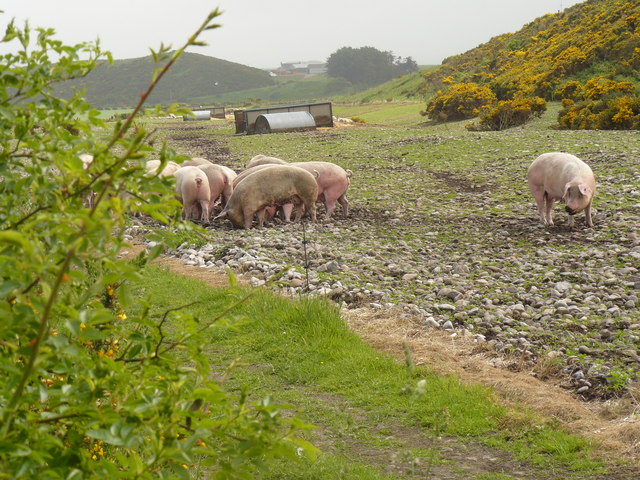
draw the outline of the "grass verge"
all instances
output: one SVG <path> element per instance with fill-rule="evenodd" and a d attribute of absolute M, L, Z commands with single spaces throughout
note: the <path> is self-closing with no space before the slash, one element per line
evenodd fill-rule
<path fill-rule="evenodd" d="M 597 478 L 605 472 L 603 463 L 591 458 L 589 441 L 567 434 L 552 421 L 508 409 L 496 403 L 489 389 L 466 385 L 457 378 L 437 376 L 427 368 L 414 365 L 408 352 L 406 364 L 401 364 L 369 347 L 349 330 L 336 307 L 323 300 L 304 298 L 295 300 L 285 299 L 262 290 L 257 291 L 232 313 L 233 328 L 212 329 L 207 351 L 212 364 L 223 370 L 235 359 L 245 366 L 235 369 L 226 387 L 238 391 L 249 385 L 255 397 L 271 394 L 277 402 L 295 405 L 299 417 L 320 427 L 308 438 L 324 452 L 316 464 L 292 465 L 286 461 L 271 465 L 266 478 L 347 479 L 419 478 L 508 478 L 510 471 L 526 471 L 529 478 Z M 178 276 L 156 267 L 145 267 L 141 281 L 134 289 L 137 295 L 151 299 L 158 319 L 166 309 L 197 301 L 190 309 L 199 319 L 210 319 L 246 293 L 237 288 L 214 289 L 196 280 Z"/>

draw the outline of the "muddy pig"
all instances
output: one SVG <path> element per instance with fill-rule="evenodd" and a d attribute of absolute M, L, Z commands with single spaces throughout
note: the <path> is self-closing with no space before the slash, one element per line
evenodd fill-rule
<path fill-rule="evenodd" d="M 186 166 L 177 170 L 174 175 L 176 179 L 176 192 L 183 205 L 183 219 L 188 220 L 193 217 L 197 217 L 197 213 L 200 212 L 200 221 L 205 222 L 209 222 L 210 189 L 207 176 L 200 168 L 193 166 Z"/>
<path fill-rule="evenodd" d="M 591 209 L 592 201 L 596 188 L 594 175 L 590 167 L 576 156 L 566 153 L 553 152 L 543 154 L 534 160 L 528 169 L 528 182 L 531 192 L 535 199 L 541 220 L 544 225 L 554 225 L 551 212 L 554 201 L 563 201 L 566 205 L 565 209 L 569 215 L 568 226 L 573 226 L 575 213 L 585 210 L 586 226 L 592 227 Z"/>
<path fill-rule="evenodd" d="M 297 207 L 295 222 L 302 216 L 302 204 L 311 217 L 312 221 L 316 222 L 316 211 L 315 204 L 318 188 L 314 175 L 302 169 L 284 165 L 276 165 L 272 167 L 259 170 L 243 179 L 235 188 L 226 206 L 216 219 L 228 217 L 235 226 L 247 228 L 251 227 L 254 215 L 258 213 L 258 221 L 260 228 L 263 224 L 267 207 L 281 205 L 287 203 L 294 203 Z"/>

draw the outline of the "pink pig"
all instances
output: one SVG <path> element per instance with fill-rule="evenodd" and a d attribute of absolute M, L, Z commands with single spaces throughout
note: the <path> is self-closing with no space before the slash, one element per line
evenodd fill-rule
<path fill-rule="evenodd" d="M 183 219 L 188 220 L 195 216 L 200 209 L 200 221 L 205 222 L 209 221 L 210 188 L 206 174 L 199 168 L 195 166 L 186 166 L 177 170 L 174 175 L 176 179 L 176 193 L 181 200 L 183 205 Z"/>
<path fill-rule="evenodd" d="M 318 195 L 317 202 L 323 202 L 326 208 L 325 219 L 329 219 L 333 213 L 337 202 L 341 204 L 344 217 L 348 216 L 348 202 L 346 198 L 347 190 L 350 184 L 350 180 L 353 174 L 351 170 L 345 170 L 341 167 L 330 162 L 314 161 L 308 162 L 298 162 L 289 164 L 306 170 L 312 173 L 316 172 L 319 174 L 316 179 L 318 186 Z"/>
<path fill-rule="evenodd" d="M 209 213 L 213 210 L 214 205 L 219 198 L 223 207 L 224 207 L 231 195 L 233 188 L 231 183 L 229 180 L 229 175 L 225 167 L 215 164 L 210 163 L 208 164 L 198 165 L 195 167 L 202 170 L 206 175 L 208 180 L 210 191 Z"/>
<path fill-rule="evenodd" d="M 566 205 L 565 209 L 569 215 L 568 226 L 573 226 L 575 213 L 585 210 L 586 226 L 592 227 L 591 209 L 592 201 L 596 188 L 594 175 L 590 167 L 574 155 L 558 152 L 544 153 L 534 160 L 528 169 L 528 183 L 532 194 L 535 198 L 541 221 L 545 225 L 553 225 L 551 210 L 555 201 L 563 201 Z"/>
<path fill-rule="evenodd" d="M 251 159 L 247 164 L 245 168 L 248 169 L 257 166 L 268 164 L 287 164 L 288 162 L 279 158 L 270 156 L 266 156 L 262 154 L 258 154 Z"/>

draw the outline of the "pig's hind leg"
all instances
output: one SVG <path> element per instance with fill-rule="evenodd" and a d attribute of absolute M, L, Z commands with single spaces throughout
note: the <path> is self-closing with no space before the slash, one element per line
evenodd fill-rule
<path fill-rule="evenodd" d="M 346 192 L 345 192 L 337 199 L 338 203 L 340 203 L 342 207 L 344 217 L 346 218 L 348 215 L 348 211 L 349 203 L 346 197 Z"/>
<path fill-rule="evenodd" d="M 547 222 L 545 215 L 545 203 L 547 199 L 547 196 L 542 186 L 537 186 L 531 185 L 530 188 L 533 196 L 536 202 L 538 212 L 541 223 L 546 226 Z"/>
<path fill-rule="evenodd" d="M 200 219 L 202 223 L 209 223 L 210 212 L 209 205 L 209 201 L 205 199 L 201 200 L 199 200 L 200 212 Z"/>
<path fill-rule="evenodd" d="M 336 205 L 336 200 L 334 199 L 326 199 L 326 196 L 325 198 L 325 209 L 326 207 L 325 218 L 326 220 L 330 219 L 335 209 Z"/>
<path fill-rule="evenodd" d="M 263 227 L 264 223 L 267 213 L 267 207 L 265 207 L 256 212 L 256 216 L 258 221 L 258 227 L 261 228 Z"/>

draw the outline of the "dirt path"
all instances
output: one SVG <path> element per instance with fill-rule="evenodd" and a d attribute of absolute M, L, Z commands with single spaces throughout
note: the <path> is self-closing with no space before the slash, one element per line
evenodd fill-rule
<path fill-rule="evenodd" d="M 575 398 L 558 386 L 552 377 L 545 382 L 533 377 L 529 371 L 508 371 L 516 360 L 505 359 L 452 331 L 426 330 L 398 309 L 383 309 L 360 308 L 343 311 L 343 315 L 352 330 L 371 346 L 402 361 L 405 356 L 403 344 L 407 344 L 411 350 L 414 362 L 419 365 L 427 365 L 437 373 L 457 376 L 467 383 L 479 384 L 492 388 L 499 402 L 510 406 L 527 408 L 543 416 L 556 419 L 568 431 L 597 441 L 599 454 L 627 459 L 633 463 L 640 463 L 640 424 L 629 415 L 629 405 L 621 401 L 594 402 L 586 403 Z M 215 288 L 228 286 L 228 277 L 223 273 L 185 265 L 178 258 L 162 256 L 151 262 L 176 274 L 195 278 Z M 122 256 L 134 257 L 145 247 L 136 241 Z M 243 284 L 245 279 L 238 275 L 238 281 Z"/>

